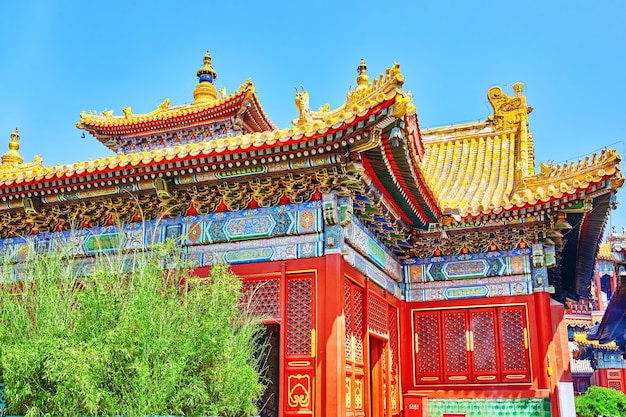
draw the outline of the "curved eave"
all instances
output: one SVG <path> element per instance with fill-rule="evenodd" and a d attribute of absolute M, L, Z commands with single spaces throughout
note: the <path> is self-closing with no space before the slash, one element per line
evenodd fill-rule
<path fill-rule="evenodd" d="M 411 163 L 407 158 L 406 148 L 400 146 L 392 147 L 385 137 L 381 146 L 364 152 L 362 156 L 366 170 L 377 186 L 385 195 L 389 201 L 402 216 L 407 223 L 416 227 L 425 228 L 429 223 L 437 222 L 438 214 L 437 209 L 426 187 L 420 183 L 413 170 Z"/>
<path fill-rule="evenodd" d="M 599 325 L 596 332 L 590 336 L 593 340 L 597 340 L 601 343 L 605 343 L 610 341 L 614 341 L 624 349 L 626 325 L 626 279 L 620 277 L 617 290 L 611 299 Z"/>
<path fill-rule="evenodd" d="M 576 262 L 577 267 L 576 276 L 576 284 L 575 288 L 578 295 L 589 295 L 589 287 L 594 271 L 596 256 L 598 252 L 599 245 L 603 235 L 609 214 L 611 194 L 607 193 L 593 199 L 593 209 L 585 216 L 580 229 L 580 234 Z"/>
<path fill-rule="evenodd" d="M 97 116 L 81 114 L 81 121 L 76 124 L 78 128 L 84 129 L 104 143 L 109 138 L 113 136 L 125 136 L 141 134 L 159 130 L 172 130 L 193 125 L 207 124 L 214 120 L 237 115 L 242 116 L 249 121 L 248 125 L 252 127 L 251 132 L 258 132 L 276 129 L 263 110 L 251 84 L 245 84 L 242 88 L 236 92 L 213 103 L 192 104 L 176 106 L 147 114 L 116 117 Z"/>
<path fill-rule="evenodd" d="M 265 112 L 259 101 L 258 97 L 255 93 L 251 93 L 248 101 L 246 102 L 250 104 L 246 109 L 244 114 L 248 116 L 249 120 L 251 120 L 252 127 L 251 132 L 258 132 L 271 131 L 277 129 L 277 128 L 271 121 Z"/>
<path fill-rule="evenodd" d="M 67 165 L 49 166 L 40 170 L 18 171 L 0 177 L 0 190 L 15 187 L 25 186 L 119 170 L 156 165 L 164 162 L 179 162 L 196 158 L 202 158 L 218 155 L 250 153 L 261 149 L 291 146 L 296 142 L 299 152 L 305 155 L 321 154 L 353 142 L 359 137 L 358 133 L 368 125 L 364 124 L 372 117 L 377 120 L 375 115 L 385 106 L 389 106 L 389 102 L 380 102 L 367 111 L 358 110 L 360 114 L 345 114 L 330 123 L 321 123 L 317 125 L 297 126 L 285 129 L 219 138 L 212 138 L 206 141 L 166 147 L 125 154 L 119 154 L 105 158 Z M 328 137 L 334 138 L 335 144 L 327 142 Z"/>

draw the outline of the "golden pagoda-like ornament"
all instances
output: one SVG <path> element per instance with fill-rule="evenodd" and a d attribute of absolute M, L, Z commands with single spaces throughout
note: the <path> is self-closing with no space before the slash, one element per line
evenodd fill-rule
<path fill-rule="evenodd" d="M 205 103 L 209 103 L 216 100 L 218 96 L 217 91 L 214 85 L 214 81 L 217 76 L 216 72 L 211 65 L 211 57 L 208 51 L 205 53 L 203 66 L 196 72 L 199 79 L 199 82 L 194 91 L 194 104 Z"/>
<path fill-rule="evenodd" d="M 0 178 L 12 175 L 17 175 L 22 172 L 31 171 L 38 172 L 44 169 L 41 156 L 36 155 L 33 162 L 23 163 L 23 159 L 19 153 L 19 132 L 17 128 L 11 133 L 11 139 L 9 143 L 9 149 L 1 158 L 2 163 L 0 165 Z"/>
<path fill-rule="evenodd" d="M 20 146 L 19 141 L 19 133 L 17 127 L 11 134 L 11 140 L 9 143 L 9 151 L 2 155 L 1 159 L 2 161 L 2 168 L 14 167 L 23 163 L 23 159 L 18 151 Z"/>

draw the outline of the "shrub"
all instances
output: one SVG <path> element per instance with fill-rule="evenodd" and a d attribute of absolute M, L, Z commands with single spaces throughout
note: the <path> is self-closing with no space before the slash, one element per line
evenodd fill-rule
<path fill-rule="evenodd" d="M 595 386 L 591 386 L 585 393 L 575 399 L 575 404 L 576 412 L 579 417 L 612 416 L 626 416 L 626 395 L 623 393 L 614 389 Z"/>
<path fill-rule="evenodd" d="M 133 256 L 130 269 L 128 258 L 119 263 L 115 257 L 100 257 L 88 276 L 80 276 L 79 260 L 58 253 L 50 255 L 32 255 L 22 275 L 30 278 L 10 283 L 14 264 L 5 264 L 0 299 L 0 372 L 5 384 L 7 414 L 33 416 L 46 414 L 57 416 L 103 416 L 192 415 L 249 416 L 256 413 L 255 404 L 265 389 L 259 371 L 262 324 L 239 305 L 241 282 L 222 265 L 215 266 L 208 280 L 189 276 L 189 270 L 171 242 Z"/>

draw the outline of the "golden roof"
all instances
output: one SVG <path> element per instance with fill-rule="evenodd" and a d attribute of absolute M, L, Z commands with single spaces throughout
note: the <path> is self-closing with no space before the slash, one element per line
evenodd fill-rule
<path fill-rule="evenodd" d="M 98 113 L 90 111 L 89 113 L 83 111 L 80 115 L 80 120 L 76 125 L 80 130 L 89 126 L 127 126 L 154 120 L 166 120 L 204 111 L 209 108 L 218 107 L 225 103 L 233 100 L 233 98 L 246 94 L 252 95 L 255 91 L 253 82 L 249 79 L 246 83 L 242 84 L 237 91 L 229 95 L 222 93 L 219 98 L 212 100 L 203 100 L 190 104 L 186 104 L 174 106 L 170 106 L 170 100 L 166 99 L 154 110 L 148 113 L 138 114 L 133 113 L 130 106 L 123 108 L 123 116 L 113 116 L 113 110 Z"/>
<path fill-rule="evenodd" d="M 601 349 L 610 350 L 618 350 L 617 344 L 613 341 L 606 343 L 601 343 L 596 340 L 588 340 L 586 332 L 574 332 L 573 337 L 573 342 L 580 345 L 589 346 Z"/>
<path fill-rule="evenodd" d="M 352 123 L 356 118 L 364 116 L 372 109 L 382 103 L 394 100 L 394 116 L 399 117 L 416 111 L 409 94 L 405 95 L 401 88 L 403 80 L 398 64 L 394 64 L 386 73 L 366 86 L 349 93 L 347 102 L 336 110 L 330 111 L 324 108 L 312 113 L 308 107 L 308 99 L 299 108 L 299 115 L 292 127 L 263 132 L 224 137 L 216 137 L 203 141 L 111 156 L 72 164 L 51 166 L 38 170 L 10 171 L 0 172 L 0 186 L 9 186 L 57 178 L 91 174 L 128 166 L 148 165 L 161 162 L 248 149 L 252 147 L 260 148 L 290 141 L 308 140 L 311 136 L 322 135 L 332 129 L 338 129 L 343 125 Z M 143 115 L 133 115 L 129 112 L 127 117 L 113 117 L 110 113 L 106 116 L 82 114 L 80 123 L 103 124 L 131 123 L 138 120 L 146 120 L 156 117 L 171 117 L 175 114 L 194 111 L 200 106 L 214 105 L 215 103 L 180 106 L 171 108 L 164 106 L 154 113 Z M 253 88 L 249 81 L 239 91 Z M 228 99 L 223 97 L 217 101 Z"/>
<path fill-rule="evenodd" d="M 613 252 L 612 252 L 610 243 L 603 243 L 599 245 L 598 256 L 597 254 L 597 259 L 608 260 L 614 260 Z"/>
<path fill-rule="evenodd" d="M 600 155 L 587 156 L 584 160 L 561 165 L 541 163 L 540 173 L 535 173 L 533 136 L 528 129 L 528 114 L 533 109 L 526 106 L 526 99 L 522 94 L 523 85 L 518 83 L 514 85 L 515 96 L 509 98 L 498 86 L 489 90 L 488 97 L 495 113 L 486 121 L 422 130 L 422 138 L 425 151 L 421 166 L 427 182 L 442 210 L 456 212 L 463 216 L 476 216 L 520 208 L 560 198 L 586 188 L 591 184 L 600 182 L 607 177 L 615 175 L 617 180 L 612 187 L 618 188 L 623 181 L 619 168 L 620 156 L 613 150 L 603 150 Z"/>

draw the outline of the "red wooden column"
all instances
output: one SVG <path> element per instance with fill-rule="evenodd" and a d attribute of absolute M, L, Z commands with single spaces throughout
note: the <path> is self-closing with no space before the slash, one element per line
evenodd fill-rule
<path fill-rule="evenodd" d="M 598 310 L 603 311 L 607 308 L 606 307 L 603 300 L 602 293 L 601 281 L 601 277 L 599 272 L 595 272 L 594 275 L 594 283 L 596 287 L 596 293 L 598 305 Z M 611 276 L 611 280 L 612 282 L 612 278 Z"/>
<path fill-rule="evenodd" d="M 318 315 L 317 338 L 318 370 L 317 375 L 317 405 L 315 415 L 320 417 L 333 416 L 345 416 L 345 359 L 345 325 L 343 312 L 344 294 L 344 277 L 343 258 L 341 254 L 330 254 L 325 256 L 326 263 L 324 270 L 320 270 L 318 281 L 317 311 Z"/>
<path fill-rule="evenodd" d="M 539 365 L 535 368 L 538 372 L 538 388 L 543 389 L 552 389 L 550 378 L 550 374 L 554 370 L 549 368 L 555 364 L 548 365 L 549 359 L 550 346 L 552 342 L 554 334 L 552 330 L 552 325 L 550 303 L 550 295 L 546 292 L 537 292 L 534 294 L 536 309 L 536 326 L 537 342 L 539 354 L 535 361 L 539 361 Z"/>

